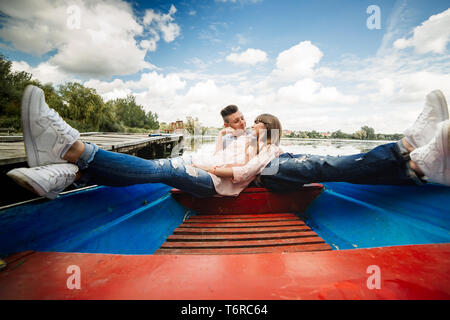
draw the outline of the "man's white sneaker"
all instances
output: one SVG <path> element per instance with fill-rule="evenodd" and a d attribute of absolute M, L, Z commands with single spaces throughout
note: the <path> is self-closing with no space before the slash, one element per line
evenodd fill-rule
<path fill-rule="evenodd" d="M 29 167 L 43 166 L 47 164 L 56 163 L 63 163 L 67 162 L 62 158 L 70 147 L 79 137 L 79 132 L 75 129 L 71 127 L 60 117 L 56 111 L 48 107 L 45 101 L 44 93 L 40 88 L 30 85 L 26 87 L 22 100 L 21 115 L 22 125 L 25 147 Z"/>
<path fill-rule="evenodd" d="M 438 129 L 433 139 L 427 144 L 414 150 L 410 153 L 410 157 L 419 167 L 424 174 L 427 181 L 446 185 L 450 187 L 450 120 L 446 120 L 438 125 Z"/>
<path fill-rule="evenodd" d="M 76 175 L 79 169 L 76 165 L 69 163 L 63 163 L 61 164 L 53 164 L 30 168 L 17 168 L 8 172 L 7 175 L 20 185 L 27 189 L 36 193 L 41 196 L 51 199 L 55 199 L 58 195 L 61 192 L 75 181 Z"/>
<path fill-rule="evenodd" d="M 415 148 L 421 147 L 429 142 L 433 137 L 436 131 L 438 123 L 449 119 L 449 116 L 447 104 L 445 97 L 441 90 L 435 90 L 426 95 L 426 102 L 423 110 L 413 125 L 405 130 L 405 139 Z"/>

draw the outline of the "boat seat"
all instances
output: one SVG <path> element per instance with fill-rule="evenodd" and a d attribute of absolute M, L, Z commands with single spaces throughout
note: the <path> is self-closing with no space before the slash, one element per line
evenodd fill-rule
<path fill-rule="evenodd" d="M 191 216 L 178 227 L 155 254 L 235 254 L 270 253 L 331 250 L 330 246 L 293 213 L 277 213 L 271 214 L 230 215 L 203 215 Z"/>
<path fill-rule="evenodd" d="M 297 216 L 290 212 L 283 212 L 283 210 L 295 208 L 304 208 L 322 189 L 322 185 L 314 185 L 309 188 L 305 188 L 291 195 L 289 199 L 284 195 L 274 194 L 263 188 L 247 188 L 237 197 L 213 197 L 205 199 L 199 199 L 177 189 L 172 189 L 172 196 L 191 209 L 196 209 L 197 215 L 190 216 L 173 232 L 154 254 L 237 254 L 270 253 L 331 250 L 331 246 L 320 237 Z"/>

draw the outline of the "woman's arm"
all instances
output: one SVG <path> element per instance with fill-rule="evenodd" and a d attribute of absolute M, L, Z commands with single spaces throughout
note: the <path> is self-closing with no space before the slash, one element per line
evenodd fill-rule
<path fill-rule="evenodd" d="M 255 155 L 254 148 L 249 148 L 251 144 L 251 140 L 247 140 L 245 145 L 245 149 L 244 151 L 245 155 L 245 159 L 243 163 L 228 164 L 222 167 L 216 167 L 200 165 L 193 165 L 193 166 L 201 169 L 222 178 L 230 178 L 234 179 L 233 167 L 242 167 L 247 165 L 251 157 L 252 159 Z M 222 135 L 219 134 L 220 138 Z"/>
<path fill-rule="evenodd" d="M 197 168 L 201 169 L 217 176 L 223 178 L 233 178 L 233 171 L 231 167 L 215 167 L 199 165 L 191 165 Z"/>

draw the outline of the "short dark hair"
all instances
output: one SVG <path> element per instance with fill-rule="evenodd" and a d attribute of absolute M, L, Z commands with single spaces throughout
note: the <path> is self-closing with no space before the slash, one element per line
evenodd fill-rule
<path fill-rule="evenodd" d="M 222 109 L 220 113 L 221 113 L 223 120 L 226 121 L 226 117 L 230 115 L 239 111 L 237 106 L 235 105 L 228 105 L 228 106 Z"/>

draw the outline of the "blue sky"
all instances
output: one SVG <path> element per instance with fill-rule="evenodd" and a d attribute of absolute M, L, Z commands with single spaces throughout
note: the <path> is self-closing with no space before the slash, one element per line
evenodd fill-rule
<path fill-rule="evenodd" d="M 401 0 L 397 1 L 271 1 L 267 0 L 169 1 L 79 0 L 33 1 L 0 2 L 0 52 L 12 60 L 15 70 L 26 70 L 44 82 L 50 81 L 56 85 L 69 81 L 77 81 L 94 88 L 107 100 L 133 94 L 145 109 L 157 112 L 161 121 L 170 122 L 190 115 L 198 117 L 204 126 L 221 126 L 218 110 L 229 104 L 238 104 L 250 123 L 257 114 L 267 112 L 277 115 L 286 129 L 331 131 L 340 129 L 351 133 L 363 125 L 370 125 L 378 132 L 394 133 L 403 131 L 420 113 L 426 93 L 439 87 L 446 95 L 450 94 L 450 63 L 448 45 L 450 38 L 450 13 L 448 1 Z M 372 15 L 365 11 L 372 4 L 380 9 L 381 28 L 369 30 L 365 21 Z M 74 15 L 73 6 L 79 14 Z"/>

